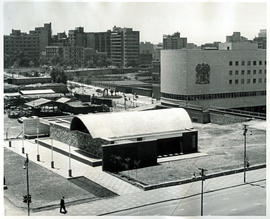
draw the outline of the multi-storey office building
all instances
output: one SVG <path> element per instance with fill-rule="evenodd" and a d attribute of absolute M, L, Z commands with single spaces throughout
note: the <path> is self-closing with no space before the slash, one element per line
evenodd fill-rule
<path fill-rule="evenodd" d="M 97 50 L 99 52 L 105 52 L 109 58 L 111 55 L 111 31 L 109 30 L 106 32 L 95 32 L 94 35 L 95 50 Z"/>
<path fill-rule="evenodd" d="M 75 30 L 69 30 L 68 36 L 69 40 L 69 45 L 72 47 L 84 47 L 86 42 L 86 36 L 84 30 L 84 28 L 82 27 L 79 27 L 75 28 Z"/>
<path fill-rule="evenodd" d="M 84 61 L 83 59 L 84 57 L 84 49 L 85 48 L 81 47 L 68 46 L 63 48 L 63 55 L 64 61 L 70 64 L 71 65 L 76 65 L 80 66 L 83 65 Z"/>
<path fill-rule="evenodd" d="M 126 28 L 114 27 L 112 32 L 111 33 L 111 56 L 112 64 L 118 66 L 133 66 L 138 65 L 139 59 L 139 31 L 133 31 L 132 28 Z"/>
<path fill-rule="evenodd" d="M 5 63 L 5 65 L 13 65 L 15 60 L 16 60 L 18 56 L 21 52 L 24 57 L 25 58 L 29 60 L 36 60 L 39 56 L 39 39 L 37 36 L 28 34 L 27 33 L 23 33 L 19 30 L 12 30 L 11 34 L 7 36 L 6 34 L 4 37 L 4 52 L 5 60 L 8 60 L 9 63 Z"/>
<path fill-rule="evenodd" d="M 61 46 L 47 46 L 45 49 L 46 58 L 49 59 L 53 57 L 63 57 L 63 47 Z"/>
<path fill-rule="evenodd" d="M 12 33 L 9 35 L 5 35 L 4 38 L 4 54 L 5 60 L 9 60 L 9 65 L 15 64 L 13 63 L 17 58 L 18 54 L 23 54 L 23 58 L 29 60 L 36 61 L 38 60 L 41 53 L 41 51 L 45 50 L 45 47 L 48 46 L 51 40 L 51 23 L 47 23 L 49 24 L 44 24 L 44 27 L 39 27 L 35 28 L 35 30 L 29 32 L 29 34 L 25 33 L 23 33 L 19 30 L 12 30 Z"/>
<path fill-rule="evenodd" d="M 239 42 L 237 43 L 221 43 L 218 50 L 200 50 L 194 49 L 190 50 L 186 49 L 174 50 L 162 50 L 161 57 L 161 98 L 162 104 L 176 106 L 189 103 L 207 108 L 215 107 L 222 108 L 253 108 L 263 109 L 266 104 L 266 50 L 262 49 L 258 49 L 257 44 L 249 42 Z"/>
<path fill-rule="evenodd" d="M 186 48 L 187 44 L 187 38 L 182 38 L 181 39 L 180 34 L 181 33 L 177 32 L 172 35 L 163 35 L 163 49 L 177 49 Z"/>

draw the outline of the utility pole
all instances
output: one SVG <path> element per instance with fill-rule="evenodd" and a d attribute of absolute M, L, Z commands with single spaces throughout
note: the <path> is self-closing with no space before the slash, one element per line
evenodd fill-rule
<path fill-rule="evenodd" d="M 244 138 L 244 183 L 246 183 L 246 165 L 247 167 L 246 163 L 247 165 L 246 160 L 246 136 L 248 129 L 247 131 L 247 126 L 248 125 L 244 124 L 244 134 L 243 132 Z"/>
<path fill-rule="evenodd" d="M 208 169 L 200 168 L 198 169 L 201 170 L 201 174 L 200 172 L 201 178 L 201 216 L 203 216 L 203 192 L 204 194 L 203 187 L 203 183 L 205 179 L 205 173 L 207 170 Z"/>
<path fill-rule="evenodd" d="M 26 175 L 27 189 L 27 193 L 26 198 L 24 195 L 24 202 L 28 203 L 27 204 L 28 216 L 30 216 L 30 209 L 31 197 L 29 193 L 29 175 L 28 171 L 29 167 L 29 163 L 28 154 L 26 154 L 26 158 L 24 166 L 24 169 L 26 169 Z"/>
<path fill-rule="evenodd" d="M 39 134 L 39 118 L 38 117 L 36 118 L 37 120 L 36 134 L 36 138 L 37 150 L 37 161 L 40 161 L 39 146 L 38 140 Z"/>

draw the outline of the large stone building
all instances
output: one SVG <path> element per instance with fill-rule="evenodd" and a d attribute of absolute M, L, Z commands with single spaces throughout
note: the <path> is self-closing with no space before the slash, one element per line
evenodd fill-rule
<path fill-rule="evenodd" d="M 224 43 L 219 43 L 219 50 L 197 50 L 199 49 L 162 50 L 161 57 L 161 98 L 162 104 L 177 106 L 184 104 L 189 103 L 201 106 L 205 108 L 235 108 L 261 110 L 265 110 L 266 100 L 266 50 L 258 48 L 257 43 L 247 42 L 228 42 Z"/>

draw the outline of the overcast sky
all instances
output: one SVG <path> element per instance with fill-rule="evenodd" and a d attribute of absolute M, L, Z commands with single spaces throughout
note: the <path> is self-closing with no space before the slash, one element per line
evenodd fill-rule
<path fill-rule="evenodd" d="M 76 3 L 72 2 L 41 2 L 28 0 L 27 2 L 10 2 L 6 1 L 4 4 L 4 34 L 9 34 L 12 29 L 20 29 L 25 32 L 33 29 L 38 26 L 43 26 L 43 23 L 52 22 L 52 30 L 54 34 L 72 29 L 78 26 L 83 26 L 86 32 L 105 31 L 112 28 L 114 25 L 124 27 L 131 27 L 135 30 L 140 31 L 140 41 L 149 41 L 153 43 L 162 42 L 162 38 L 163 34 L 171 34 L 179 30 L 182 37 L 187 37 L 189 42 L 198 44 L 216 41 L 225 41 L 226 35 L 231 35 L 233 31 L 240 31 L 243 36 L 252 39 L 258 34 L 259 30 L 266 28 L 266 3 L 246 3 L 240 2 L 236 3 L 230 2 L 216 2 L 212 3 L 194 2 L 190 3 L 184 2 L 165 3 L 165 2 L 156 3 L 136 2 L 127 3 L 121 2 L 97 2 L 93 3 L 85 2 Z"/>

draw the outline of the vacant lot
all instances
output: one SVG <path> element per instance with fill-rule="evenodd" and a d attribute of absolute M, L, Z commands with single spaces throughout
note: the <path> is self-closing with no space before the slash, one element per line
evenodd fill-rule
<path fill-rule="evenodd" d="M 242 167 L 243 167 L 243 154 L 244 146 L 243 123 L 239 123 L 227 125 L 205 124 L 198 124 L 194 123 L 194 128 L 198 129 L 198 138 L 199 151 L 208 155 L 205 156 L 162 163 L 156 166 L 121 172 L 120 174 L 134 179 L 144 184 L 154 184 L 176 180 L 191 178 L 194 172 L 199 173 L 198 168 L 204 168 L 208 169 L 207 174 Z M 252 165 L 266 163 L 266 121 L 253 120 L 244 124 L 248 124 L 247 143 L 247 158 L 251 166 Z"/>

